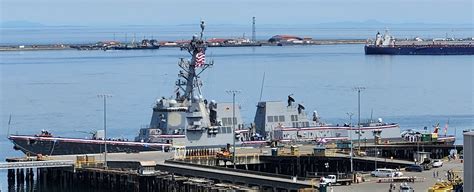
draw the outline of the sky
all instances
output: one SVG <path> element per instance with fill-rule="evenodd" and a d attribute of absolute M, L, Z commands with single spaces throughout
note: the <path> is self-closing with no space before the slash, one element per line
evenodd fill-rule
<path fill-rule="evenodd" d="M 26 21 L 40 23 L 46 25 L 75 25 L 90 26 L 113 25 L 168 25 L 189 24 L 204 19 L 207 23 L 220 24 L 249 24 L 252 16 L 256 17 L 259 24 L 275 24 L 292 25 L 340 22 L 363 22 L 369 20 L 375 20 L 386 23 L 430 23 L 453 24 L 467 24 L 472 26 L 474 22 L 474 0 L 327 0 L 173 0 L 169 1 L 161 0 L 0 0 L 2 22 L 15 21 Z"/>

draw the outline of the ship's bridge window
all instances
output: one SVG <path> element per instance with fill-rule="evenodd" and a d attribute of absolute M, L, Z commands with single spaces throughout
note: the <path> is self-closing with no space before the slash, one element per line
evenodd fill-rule
<path fill-rule="evenodd" d="M 232 121 L 232 117 L 227 117 L 229 118 L 222 118 L 222 125 L 226 126 L 228 125 L 232 125 L 232 123 L 237 124 L 237 118 L 234 118 L 234 121 Z"/>
<path fill-rule="evenodd" d="M 279 116 L 279 122 L 284 122 L 285 120 L 285 116 Z"/>
<path fill-rule="evenodd" d="M 228 133 L 232 133 L 231 127 L 227 127 L 227 131 Z"/>
<path fill-rule="evenodd" d="M 223 134 L 227 133 L 227 131 L 225 127 L 221 127 L 221 131 Z"/>
<path fill-rule="evenodd" d="M 296 115 L 291 115 L 291 121 L 298 121 L 298 116 Z"/>
<path fill-rule="evenodd" d="M 273 116 L 267 116 L 268 121 L 267 119 L 268 122 L 273 122 Z"/>
<path fill-rule="evenodd" d="M 309 127 L 309 122 L 303 122 L 303 126 L 305 127 Z"/>

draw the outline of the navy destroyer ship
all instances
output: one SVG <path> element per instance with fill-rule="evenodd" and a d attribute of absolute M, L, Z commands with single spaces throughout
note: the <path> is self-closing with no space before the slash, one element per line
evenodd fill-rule
<path fill-rule="evenodd" d="M 394 37 L 385 32 L 384 36 L 377 32 L 375 40 L 373 44 L 369 44 L 365 45 L 364 49 L 366 55 L 474 55 L 474 47 L 472 40 L 456 41 L 435 41 L 433 38 L 432 42 L 425 42 L 418 38 L 414 41 L 410 41 L 397 43 L 396 42 Z"/>
<path fill-rule="evenodd" d="M 199 76 L 207 69 L 213 66 L 213 62 L 205 63 L 206 42 L 203 40 L 204 22 L 201 22 L 201 36 L 194 35 L 190 43 L 183 47 L 191 56 L 191 60 L 181 58 L 178 64 L 181 69 L 178 74 L 179 78 L 176 82 L 176 90 L 173 97 L 167 98 L 163 97 L 155 102 L 149 127 L 140 129 L 139 134 L 134 141 L 120 140 L 113 140 L 103 137 L 103 134 L 95 134 L 91 139 L 70 138 L 55 136 L 44 130 L 38 135 L 9 135 L 9 139 L 14 145 L 14 149 L 20 150 L 29 155 L 51 155 L 84 154 L 102 153 L 107 144 L 107 152 L 111 153 L 120 152 L 165 151 L 173 146 L 200 147 L 222 147 L 236 139 L 236 144 L 241 145 L 244 140 L 249 140 L 249 129 L 245 129 L 240 114 L 240 108 L 231 103 L 219 103 L 213 100 L 206 100 L 201 93 L 202 82 Z"/>
<path fill-rule="evenodd" d="M 281 142 L 319 142 L 323 143 L 340 140 L 346 140 L 359 138 L 370 140 L 374 139 L 374 133 L 383 140 L 400 140 L 400 126 L 396 123 L 384 123 L 380 117 L 377 121 L 360 122 L 360 126 L 355 126 L 348 123 L 340 125 L 328 124 L 322 121 L 320 116 L 317 111 L 313 111 L 312 116 L 308 117 L 304 105 L 296 103 L 292 95 L 289 95 L 286 103 L 282 101 L 263 101 L 258 103 L 254 122 L 257 133 L 265 138 L 269 140 L 275 140 Z"/>

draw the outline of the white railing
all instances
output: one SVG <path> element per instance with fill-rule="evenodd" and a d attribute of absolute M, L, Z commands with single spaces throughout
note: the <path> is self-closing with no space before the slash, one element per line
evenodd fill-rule
<path fill-rule="evenodd" d="M 70 167 L 74 166 L 74 161 L 70 160 L 50 160 L 46 161 L 37 161 L 17 162 L 4 162 L 0 163 L 0 169 L 6 169 L 25 168 L 37 168 L 56 167 Z"/>

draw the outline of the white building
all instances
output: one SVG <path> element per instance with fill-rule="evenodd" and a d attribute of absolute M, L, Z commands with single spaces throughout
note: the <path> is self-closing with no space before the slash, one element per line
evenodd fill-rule
<path fill-rule="evenodd" d="M 464 144 L 463 142 L 464 148 L 463 152 L 464 158 L 464 191 L 469 192 L 474 192 L 474 172 L 473 174 L 474 166 L 473 168 L 474 160 L 474 132 L 470 131 L 472 132 L 468 132 L 464 133 Z"/>

